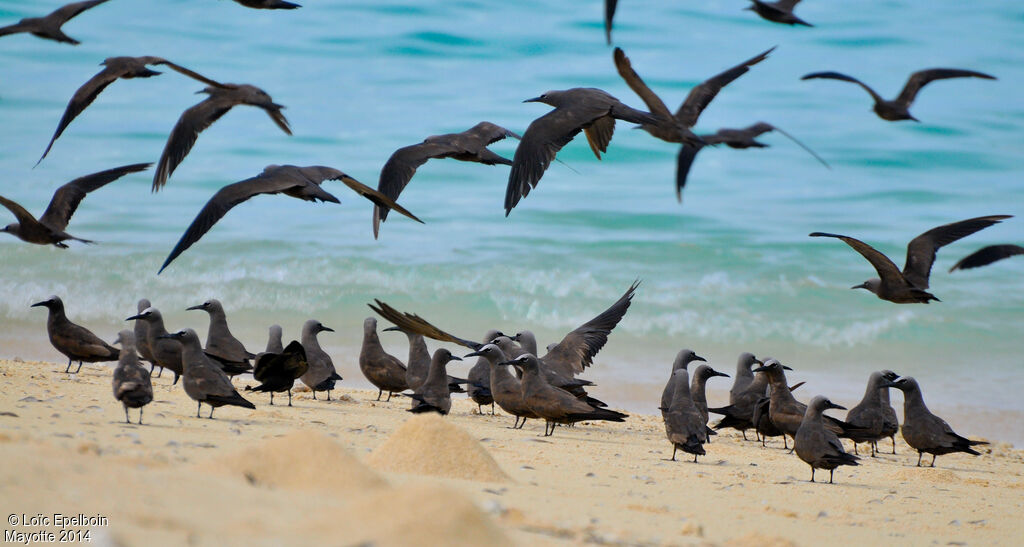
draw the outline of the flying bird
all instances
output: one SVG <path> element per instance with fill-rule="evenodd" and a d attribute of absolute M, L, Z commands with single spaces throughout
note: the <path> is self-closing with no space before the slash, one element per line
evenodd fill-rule
<path fill-rule="evenodd" d="M 773 2 L 767 2 L 760 0 L 751 0 L 752 5 L 743 9 L 753 11 L 766 20 L 778 23 L 791 25 L 801 25 L 809 27 L 814 26 L 794 15 L 793 10 L 801 0 L 780 0 Z"/>
<path fill-rule="evenodd" d="M 198 92 L 209 94 L 208 98 L 188 109 L 182 114 L 171 133 L 159 161 L 153 180 L 152 192 L 159 191 L 176 168 L 183 160 L 195 143 L 200 133 L 211 125 L 236 105 L 249 105 L 263 109 L 279 128 L 288 135 L 292 134 L 287 120 L 281 112 L 284 106 L 273 102 L 272 98 L 260 88 L 246 84 L 221 84 L 215 83 Z"/>
<path fill-rule="evenodd" d="M 388 197 L 334 168 L 322 166 L 299 167 L 292 165 L 270 165 L 259 175 L 221 188 L 206 204 L 193 221 L 160 268 L 159 274 L 178 256 L 196 242 L 235 206 L 257 195 L 282 193 L 288 196 L 312 202 L 322 201 L 340 203 L 338 198 L 321 188 L 321 183 L 326 180 L 340 180 L 357 193 L 375 204 L 391 208 L 418 222 L 422 221 Z"/>
<path fill-rule="evenodd" d="M 918 71 L 911 75 L 898 97 L 892 100 L 887 100 L 878 95 L 873 89 L 855 78 L 836 72 L 818 72 L 805 75 L 801 80 L 818 79 L 832 79 L 850 82 L 857 84 L 870 94 L 874 101 L 873 111 L 881 118 L 888 121 L 910 120 L 919 121 L 909 113 L 909 109 L 922 87 L 931 82 L 937 80 L 954 78 L 973 77 L 992 80 L 997 79 L 990 75 L 975 71 L 950 68 L 934 68 Z"/>
<path fill-rule="evenodd" d="M 997 261 L 1017 255 L 1024 254 L 1024 247 L 1018 245 L 1008 244 L 987 246 L 958 261 L 949 271 L 969 269 L 985 266 Z"/>
<path fill-rule="evenodd" d="M 30 33 L 37 37 L 75 45 L 79 45 L 79 41 L 65 34 L 61 27 L 67 22 L 81 13 L 109 0 L 91 0 L 87 1 L 71 3 L 64 6 L 43 17 L 31 17 L 21 19 L 18 23 L 4 27 L 0 27 L 0 37 L 7 35 L 19 33 Z"/>
<path fill-rule="evenodd" d="M 208 84 L 216 86 L 220 84 L 186 68 L 162 58 L 153 56 L 131 57 L 123 56 L 107 58 L 100 64 L 106 67 L 91 78 L 76 91 L 69 102 L 54 134 L 43 154 L 37 162 L 36 166 L 46 157 L 53 145 L 72 121 L 94 102 L 100 93 L 108 86 L 118 79 L 148 78 L 162 73 L 149 69 L 146 65 L 164 65 L 180 73 Z"/>
<path fill-rule="evenodd" d="M 152 163 L 140 163 L 120 167 L 80 177 L 58 188 L 45 212 L 38 220 L 19 204 L 0 195 L 0 203 L 14 214 L 18 222 L 6 225 L 0 231 L 12 234 L 26 242 L 43 245 L 54 245 L 60 248 L 68 248 L 64 241 L 73 240 L 85 243 L 93 243 L 93 241 L 78 238 L 65 232 L 70 219 L 85 196 L 89 193 L 127 174 L 142 171 L 149 167 Z"/>
<path fill-rule="evenodd" d="M 490 165 L 512 165 L 512 161 L 489 150 L 487 146 L 508 137 L 520 139 L 519 135 L 498 125 L 484 121 L 461 133 L 446 134 L 427 137 L 423 142 L 397 149 L 387 161 L 381 171 L 377 190 L 392 200 L 397 200 L 400 194 L 410 182 L 417 169 L 431 159 L 447 158 Z M 387 206 L 375 205 L 373 217 L 373 231 L 375 240 L 378 236 L 380 223 L 386 220 L 389 210 Z"/>
<path fill-rule="evenodd" d="M 808 234 L 812 237 L 832 237 L 842 240 L 868 260 L 876 270 L 881 278 L 874 278 L 852 287 L 852 289 L 864 288 L 875 294 L 881 299 L 897 303 L 927 303 L 940 300 L 924 289 L 929 289 L 929 277 L 938 249 L 973 233 L 1012 217 L 1012 215 L 992 215 L 969 219 L 940 226 L 927 231 L 912 239 L 907 247 L 907 258 L 902 271 L 886 256 L 869 245 L 852 237 L 830 233 L 816 232 Z"/>
<path fill-rule="evenodd" d="M 573 88 L 568 90 L 550 91 L 523 102 L 539 102 L 553 106 L 554 110 L 535 120 L 528 126 L 514 155 L 504 202 L 506 216 L 538 183 L 558 151 L 583 130 L 594 154 L 600 160 L 602 152 L 606 152 L 614 131 L 616 119 L 642 124 L 658 124 L 662 122 L 654 115 L 631 108 L 604 91 L 593 88 Z"/>
<path fill-rule="evenodd" d="M 604 27 L 607 45 L 612 44 L 611 35 L 613 20 L 617 6 L 617 0 L 605 0 L 604 5 L 605 10 L 604 17 Z"/>
<path fill-rule="evenodd" d="M 295 9 L 301 7 L 301 5 L 281 0 L 233 0 L 237 3 L 246 7 L 257 9 Z"/>
<path fill-rule="evenodd" d="M 698 152 L 706 145 L 712 145 L 723 144 L 733 149 L 764 148 L 770 146 L 755 139 L 759 136 L 768 132 L 775 131 L 787 137 L 810 154 L 829 170 L 829 164 L 810 148 L 788 133 L 777 127 L 765 122 L 758 122 L 745 128 L 735 129 L 726 128 L 720 129 L 715 134 L 699 135 L 705 144 L 684 144 L 679 151 L 677 158 L 676 191 L 677 200 L 681 202 L 681 193 L 686 183 L 689 171 Z"/>

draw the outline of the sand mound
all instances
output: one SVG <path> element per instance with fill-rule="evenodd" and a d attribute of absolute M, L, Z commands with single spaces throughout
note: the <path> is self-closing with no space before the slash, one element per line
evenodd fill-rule
<path fill-rule="evenodd" d="M 243 477 L 256 486 L 296 489 L 369 489 L 384 486 L 385 481 L 329 437 L 321 433 L 312 431 L 298 431 L 281 437 L 268 439 L 239 452 L 222 457 L 199 466 L 203 470 Z"/>
<path fill-rule="evenodd" d="M 382 444 L 373 451 L 366 460 L 371 467 L 379 470 L 403 473 L 432 475 L 486 482 L 504 482 L 510 480 L 486 450 L 463 430 L 449 423 L 441 416 L 432 413 L 412 416 Z"/>

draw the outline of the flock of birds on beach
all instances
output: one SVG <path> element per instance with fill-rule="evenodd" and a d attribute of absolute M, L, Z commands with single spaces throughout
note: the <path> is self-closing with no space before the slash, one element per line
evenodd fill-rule
<path fill-rule="evenodd" d="M 818 153 L 767 121 L 700 135 L 692 130 L 704 110 L 722 89 L 769 56 L 773 47 L 696 85 L 674 113 L 640 78 L 622 48 L 613 49 L 614 68 L 648 108 L 634 109 L 598 88 L 577 88 L 549 91 L 527 101 L 547 104 L 554 109 L 533 121 L 522 134 L 485 121 L 461 133 L 437 135 L 395 151 L 382 168 L 376 190 L 335 168 L 320 166 L 269 165 L 259 175 L 222 187 L 204 206 L 160 267 L 161 272 L 237 205 L 259 194 L 282 194 L 308 201 L 340 202 L 321 185 L 336 179 L 373 204 L 372 228 L 375 239 L 390 210 L 423 222 L 396 201 L 421 165 L 440 158 L 511 167 L 503 203 L 506 217 L 535 188 L 560 150 L 582 132 L 598 160 L 608 149 L 617 120 L 633 123 L 657 139 L 680 145 L 675 186 L 678 200 L 698 151 L 720 144 L 739 149 L 768 146 L 756 139 L 771 130 L 785 135 L 827 167 Z M 556 426 L 588 421 L 622 422 L 628 417 L 587 393 L 593 383 L 580 378 L 629 308 L 638 281 L 609 308 L 540 353 L 533 332 L 525 330 L 511 336 L 490 329 L 479 343 L 451 335 L 416 314 L 401 312 L 378 299 L 369 307 L 409 337 L 409 355 L 405 362 L 387 353 L 378 338 L 376 318 L 366 318 L 358 366 L 369 382 L 379 389 L 378 398 L 400 393 L 413 400 L 409 412 L 449 413 L 452 393 L 464 392 L 479 405 L 497 406 L 516 418 L 512 428 L 522 428 L 528 419 L 545 420 L 545 436 L 553 435 Z M 819 395 L 806 404 L 795 400 L 780 360 L 740 354 L 728 406 L 709 409 L 704 391 L 707 380 L 724 374 L 703 363 L 695 368 L 691 382 L 688 364 L 706 360 L 687 348 L 677 355 L 659 405 L 672 450 L 700 456 L 717 429 L 754 430 L 762 444 L 771 437 L 793 438 L 793 451 L 814 469 L 833 470 L 842 465 L 858 465 L 858 457 L 846 452 L 839 438 L 870 444 L 873 457 L 879 440 L 894 439 L 900 425 L 888 399 L 890 387 L 904 391 L 903 439 L 921 455 L 959 452 L 979 454 L 971 447 L 982 443 L 961 437 L 926 407 L 916 380 L 887 371 L 872 372 L 863 400 L 840 421 L 823 412 L 844 408 Z M 68 318 L 59 296 L 32 305 L 48 308 L 47 331 L 52 345 L 73 363 L 119 361 L 113 373 L 114 396 L 124 405 L 126 422 L 129 408 L 141 409 L 153 399 L 151 371 L 169 369 L 200 411 L 204 402 L 213 410 L 224 405 L 256 408 L 235 389 L 230 376 L 251 373 L 259 384 L 245 389 L 252 392 L 287 393 L 290 407 L 294 382 L 298 379 L 313 392 L 330 392 L 341 378 L 316 336 L 333 330 L 312 318 L 302 326 L 300 339 L 284 346 L 282 328 L 272 325 L 266 351 L 253 355 L 229 330 L 223 305 L 215 298 L 187 309 L 208 312 L 210 321 L 205 345 L 191 327 L 169 333 L 159 310 L 143 298 L 131 320 L 135 328 L 118 333 L 119 350 Z M 184 112 L 171 131 L 152 180 L 152 192 L 160 191 L 195 145 L 200 133 L 238 104 L 262 108 L 282 131 L 291 136 L 290 124 L 269 94 L 254 85 L 219 82 L 161 57 L 108 57 L 103 69 L 74 92 L 39 163 L 78 116 L 116 80 L 159 76 L 150 66 L 163 66 L 203 83 L 207 98 Z M 814 231 L 810 236 L 840 239 L 867 259 L 879 276 L 857 286 L 893 303 L 926 303 L 939 300 L 927 290 L 937 249 L 1011 217 L 991 215 L 953 222 L 926 231 L 909 242 L 904 269 L 868 244 L 847 235 Z M 15 202 L 0 195 L 0 201 L 18 220 L 1 229 L 27 242 L 66 248 L 68 241 L 93 243 L 66 232 L 70 219 L 87 194 L 122 177 L 148 169 L 152 163 L 137 163 L 86 175 L 61 186 L 39 219 Z M 803 79 L 831 79 L 856 83 L 872 96 L 875 114 L 887 121 L 914 120 L 908 109 L 923 86 L 936 80 L 967 77 L 994 80 L 994 76 L 971 70 L 937 67 L 913 73 L 896 99 L 886 100 L 861 81 L 835 71 L 809 73 Z M 0 29 L 0 36 L 23 33 L 64 43 L 79 44 L 61 29 L 70 19 L 109 0 L 71 3 L 43 17 L 28 18 Z M 812 26 L 792 13 L 799 0 L 753 1 L 749 9 L 775 23 Z M 1024 253 L 1021 245 L 988 246 L 957 262 L 950 270 L 974 268 Z M 465 379 L 448 375 L 447 363 L 463 359 L 442 348 L 430 353 L 424 338 L 466 346 L 477 360 Z M 489 150 L 487 146 L 508 137 L 520 141 L 511 161 Z M 234 0 L 249 8 L 294 9 L 301 6 L 279 0 Z M 605 31 L 609 43 L 617 1 L 605 0 Z M 714 428 L 708 427 L 710 413 L 724 416 Z"/>

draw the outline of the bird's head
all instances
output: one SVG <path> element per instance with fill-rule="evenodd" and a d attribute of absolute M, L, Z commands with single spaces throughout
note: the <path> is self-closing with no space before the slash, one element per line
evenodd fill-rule
<path fill-rule="evenodd" d="M 852 286 L 851 289 L 865 289 L 877 295 L 881 284 L 881 280 L 877 278 L 873 278 L 866 281 L 858 285 Z"/>
<path fill-rule="evenodd" d="M 64 307 L 61 300 L 57 295 L 52 295 L 47 299 L 33 304 L 29 307 L 45 307 L 51 310 L 60 309 Z"/>
<path fill-rule="evenodd" d="M 129 317 L 125 319 L 126 321 L 135 320 L 141 320 L 148 321 L 153 320 L 160 317 L 159 313 L 156 309 L 152 307 L 148 307 L 139 313 L 135 315 Z"/>
<path fill-rule="evenodd" d="M 13 235 L 18 235 L 19 223 L 12 223 L 7 225 L 2 228 L 0 228 L 0 232 L 4 232 L 9 233 Z"/>
<path fill-rule="evenodd" d="M 558 107 L 564 94 L 564 91 L 547 91 L 539 96 L 522 101 L 525 102 L 538 102 L 550 105 L 551 106 Z"/>
<path fill-rule="evenodd" d="M 113 342 L 113 344 L 118 344 L 123 346 L 134 346 L 135 342 L 134 332 L 127 330 L 123 330 L 118 333 L 117 338 Z"/>
<path fill-rule="evenodd" d="M 886 388 L 893 387 L 905 392 L 912 391 L 918 388 L 918 385 L 915 379 L 911 377 L 900 377 L 893 381 L 885 382 L 879 387 Z"/>
<path fill-rule="evenodd" d="M 503 355 L 500 349 L 496 345 L 489 343 L 479 349 L 464 356 L 464 358 L 474 357 L 475 356 L 487 358 L 492 361 Z"/>

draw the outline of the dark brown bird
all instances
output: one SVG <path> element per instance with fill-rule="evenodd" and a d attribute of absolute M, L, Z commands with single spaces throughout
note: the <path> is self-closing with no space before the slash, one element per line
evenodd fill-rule
<path fill-rule="evenodd" d="M 716 431 L 727 427 L 740 430 L 746 440 L 746 430 L 754 427 L 753 414 L 755 406 L 760 399 L 764 398 L 768 385 L 768 379 L 765 373 L 753 374 L 751 370 L 754 364 L 760 365 L 764 364 L 751 353 L 742 353 L 738 359 L 734 383 L 730 391 L 730 403 L 727 407 L 709 408 L 709 412 L 720 414 L 724 416 L 714 427 Z"/>
<path fill-rule="evenodd" d="M 773 425 L 786 435 L 795 438 L 806 413 L 807 405 L 796 400 L 791 393 L 792 389 L 788 386 L 783 366 L 776 359 L 766 359 L 763 365 L 752 372 L 767 372 L 771 390 L 769 408 L 769 417 Z M 825 416 L 825 424 L 828 429 L 839 436 L 850 438 L 851 434 L 862 431 L 840 420 Z"/>
<path fill-rule="evenodd" d="M 34 303 L 29 307 L 44 307 L 48 308 L 47 331 L 50 341 L 54 348 L 68 357 L 69 361 L 65 372 L 69 374 L 72 361 L 78 361 L 77 374 L 80 370 L 83 362 L 99 362 L 118 361 L 120 354 L 119 350 L 109 345 L 87 329 L 72 322 L 67 318 L 62 300 L 55 295 L 44 301 Z"/>
<path fill-rule="evenodd" d="M 270 404 L 273 405 L 274 392 L 288 392 L 288 406 L 292 406 L 292 395 L 291 390 L 296 380 L 306 373 L 309 367 L 304 348 L 300 342 L 292 340 L 287 347 L 278 352 L 263 352 L 257 356 L 253 373 L 254 380 L 261 382 L 257 387 L 246 387 L 246 391 L 270 392 Z"/>
<path fill-rule="evenodd" d="M 677 354 L 672 365 L 670 373 L 670 377 L 663 389 L 659 408 L 664 419 L 671 406 L 675 387 L 675 371 L 680 370 L 688 370 L 688 366 L 691 362 L 696 361 L 706 362 L 705 358 L 698 355 L 690 349 L 682 349 Z"/>
<path fill-rule="evenodd" d="M 702 364 L 697 367 L 691 380 L 690 395 L 694 405 L 700 413 L 704 425 L 709 436 L 717 434 L 712 430 L 706 427 L 709 420 L 709 413 L 706 394 L 706 384 L 707 380 L 713 377 L 728 377 L 730 375 L 716 371 L 708 365 Z"/>
<path fill-rule="evenodd" d="M 668 440 L 673 444 L 673 454 L 671 460 L 674 461 L 678 449 L 693 455 L 695 464 L 698 456 L 707 454 L 702 445 L 707 442 L 709 430 L 706 426 L 706 418 L 702 415 L 692 399 L 689 383 L 688 372 L 684 367 L 673 372 L 667 387 L 671 389 L 672 393 L 670 406 L 663 411 L 664 423 Z"/>
<path fill-rule="evenodd" d="M 422 222 L 414 215 L 388 197 L 340 171 L 331 167 L 319 166 L 300 167 L 292 165 L 270 165 L 259 175 L 222 187 L 203 207 L 164 262 L 158 273 L 162 272 L 173 260 L 195 243 L 235 206 L 261 194 L 281 194 L 307 201 L 340 203 L 339 199 L 320 187 L 325 180 L 340 180 L 354 191 L 375 204 L 383 204 L 418 222 Z"/>
<path fill-rule="evenodd" d="M 525 424 L 526 420 L 540 418 L 527 405 L 523 398 L 521 382 L 507 368 L 507 357 L 496 344 L 486 344 L 476 351 L 468 354 L 464 357 L 478 356 L 486 359 L 489 369 L 489 388 L 495 403 L 505 412 L 516 417 L 512 429 L 521 429 Z"/>
<path fill-rule="evenodd" d="M 833 481 L 833 473 L 836 468 L 843 465 L 859 466 L 857 456 L 846 453 L 840 440 L 825 424 L 823 411 L 829 409 L 846 409 L 822 396 L 815 396 L 807 406 L 804 416 L 794 437 L 794 448 L 799 458 L 812 467 L 812 476 L 810 482 L 814 482 L 815 470 L 819 468 L 830 470 L 830 485 Z"/>
<path fill-rule="evenodd" d="M 146 65 L 165 65 L 173 70 L 209 85 L 221 85 L 216 82 L 186 68 L 162 58 L 153 56 L 131 57 L 109 57 L 100 64 L 106 67 L 91 78 L 76 91 L 69 102 L 55 132 L 46 149 L 36 164 L 37 165 L 46 157 L 55 142 L 62 134 L 71 122 L 96 100 L 99 94 L 108 86 L 118 79 L 148 78 L 162 73 L 149 69 Z"/>
<path fill-rule="evenodd" d="M 259 9 L 295 9 L 301 7 L 301 5 L 281 0 L 233 0 L 239 4 L 250 8 Z"/>
<path fill-rule="evenodd" d="M 42 17 L 35 17 L 23 18 L 16 24 L 0 28 L 0 37 L 7 35 L 19 33 L 30 33 L 37 37 L 75 45 L 79 45 L 79 41 L 65 34 L 62 30 L 62 25 L 83 12 L 109 0 L 91 0 L 80 2 L 70 3 Z"/>
<path fill-rule="evenodd" d="M 122 346 L 118 363 L 113 373 L 112 384 L 113 394 L 116 400 L 122 403 L 125 413 L 126 423 L 131 423 L 128 412 L 128 408 L 139 408 L 139 424 L 142 424 L 143 407 L 153 401 L 153 391 L 149 372 L 140 364 L 135 345 L 135 337 L 132 331 L 124 330 L 119 333 L 116 343 Z"/>
<path fill-rule="evenodd" d="M 58 188 L 45 212 L 38 220 L 19 204 L 0 195 L 0 203 L 14 214 L 18 222 L 6 225 L 0 231 L 9 233 L 26 242 L 42 245 L 54 245 L 60 248 L 68 248 L 64 241 L 73 240 L 85 243 L 95 242 L 75 237 L 65 232 L 70 219 L 85 196 L 89 193 L 127 174 L 142 171 L 149 167 L 152 163 L 141 163 L 116 168 L 80 177 Z"/>
<path fill-rule="evenodd" d="M 227 405 L 255 409 L 255 405 L 241 396 L 234 387 L 230 380 L 216 363 L 211 360 L 203 350 L 196 332 L 191 329 L 184 329 L 175 333 L 162 335 L 161 337 L 179 341 L 182 347 L 183 375 L 183 386 L 187 395 L 198 403 L 196 418 L 200 417 L 201 404 L 206 403 L 211 407 L 208 418 L 212 419 L 214 408 Z"/>
<path fill-rule="evenodd" d="M 953 78 L 972 77 L 995 80 L 993 76 L 975 71 L 949 68 L 934 68 L 919 71 L 912 74 L 898 97 L 892 100 L 885 100 L 871 88 L 859 80 L 837 72 L 818 72 L 805 75 L 801 80 L 816 79 L 832 79 L 850 82 L 857 84 L 870 94 L 874 101 L 873 111 L 881 118 L 888 121 L 910 120 L 919 121 L 909 113 L 909 108 L 922 87 L 931 82 L 937 80 Z"/>
<path fill-rule="evenodd" d="M 988 265 L 994 262 L 1014 256 L 1024 254 L 1024 247 L 1012 244 L 997 245 L 987 246 L 958 261 L 949 271 L 962 270 L 976 268 Z"/>
<path fill-rule="evenodd" d="M 877 441 L 895 434 L 899 427 L 895 411 L 891 406 L 887 395 L 889 387 L 881 387 L 896 380 L 899 376 L 893 372 L 887 370 L 873 372 L 869 377 L 865 393 L 860 403 L 849 410 L 846 417 L 846 422 L 864 430 L 858 438 L 853 438 L 855 453 L 857 453 L 856 442 L 868 442 L 871 446 L 871 456 L 875 457 L 877 449 Z"/>
<path fill-rule="evenodd" d="M 216 84 L 205 88 L 197 93 L 207 93 L 210 97 L 184 111 L 172 130 L 161 156 L 153 180 L 152 191 L 157 192 L 163 187 L 169 177 L 193 147 L 200 133 L 237 105 L 249 105 L 263 109 L 279 128 L 288 135 L 292 134 L 287 120 L 281 111 L 285 106 L 273 102 L 272 98 L 260 88 L 246 84 Z"/>
<path fill-rule="evenodd" d="M 381 171 L 378 186 L 378 191 L 392 200 L 397 200 L 400 194 L 410 182 L 417 169 L 431 159 L 450 158 L 461 161 L 481 163 L 487 165 L 512 165 L 512 161 L 489 150 L 487 146 L 507 137 L 521 139 L 519 135 L 495 124 L 484 121 L 461 133 L 446 134 L 427 137 L 422 143 L 404 147 L 397 150 L 390 156 Z M 373 231 L 375 240 L 378 236 L 380 223 L 386 220 L 390 207 L 382 204 L 374 206 L 373 221 Z"/>
<path fill-rule="evenodd" d="M 583 130 L 594 154 L 599 160 L 611 140 L 617 119 L 640 124 L 659 124 L 663 123 L 654 115 L 631 108 L 602 90 L 593 88 L 573 88 L 567 90 L 549 91 L 536 98 L 528 99 L 523 102 L 540 102 L 556 108 L 530 123 L 515 152 L 506 190 L 504 206 L 506 216 L 537 185 L 559 150 Z"/>
<path fill-rule="evenodd" d="M 759 136 L 768 132 L 775 131 L 790 139 L 810 154 L 827 168 L 831 169 L 829 164 L 811 149 L 791 135 L 777 127 L 765 122 L 758 122 L 750 126 L 738 129 L 723 128 L 712 134 L 699 135 L 705 144 L 683 144 L 677 156 L 676 191 L 677 200 L 681 202 L 681 192 L 687 181 L 688 174 L 697 154 L 704 146 L 723 144 L 733 149 L 765 148 L 770 146 L 755 139 Z"/>
<path fill-rule="evenodd" d="M 153 356 L 155 365 L 162 367 L 161 374 L 164 367 L 174 373 L 173 385 L 177 384 L 180 376 L 183 372 L 182 353 L 181 345 L 178 341 L 165 336 L 169 334 L 165 327 L 161 313 L 156 308 L 148 307 L 136 315 L 129 317 L 125 321 L 134 320 L 148 324 L 146 332 L 147 341 Z"/>
<path fill-rule="evenodd" d="M 780 0 L 773 2 L 766 2 L 762 0 L 751 0 L 752 5 L 743 9 L 753 11 L 766 20 L 778 23 L 791 25 L 814 26 L 794 15 L 793 10 L 800 0 Z"/>
<path fill-rule="evenodd" d="M 644 101 L 654 118 L 654 122 L 641 122 L 641 128 L 656 138 L 667 142 L 699 145 L 704 144 L 701 138 L 689 131 L 696 123 L 701 114 L 724 87 L 748 71 L 750 67 L 764 60 L 775 49 L 774 47 L 709 79 L 694 87 L 674 114 L 668 108 L 658 95 L 653 92 L 633 69 L 629 60 L 620 48 L 616 48 L 613 55 L 617 70 L 632 90 Z"/>
<path fill-rule="evenodd" d="M 406 366 L 402 364 L 400 360 L 386 352 L 380 342 L 377 332 L 377 322 L 375 318 L 369 317 L 364 320 L 362 344 L 358 360 L 359 367 L 364 376 L 379 390 L 377 401 L 381 398 L 383 391 L 387 390 L 389 394 L 386 401 L 390 401 L 393 393 L 401 392 L 411 388 L 407 381 Z"/>
<path fill-rule="evenodd" d="M 895 387 L 904 392 L 904 423 L 902 427 L 903 438 L 910 446 L 919 452 L 918 467 L 925 452 L 934 455 L 930 467 L 934 467 L 936 456 L 959 452 L 963 452 L 974 455 L 981 455 L 972 446 L 989 444 L 983 441 L 972 441 L 955 433 L 946 421 L 932 413 L 925 404 L 918 384 L 913 377 L 903 377 L 892 383 L 883 384 L 883 387 Z"/>
<path fill-rule="evenodd" d="M 612 43 L 611 36 L 613 20 L 617 6 L 617 0 L 604 0 L 604 26 L 606 41 L 609 46 Z"/>
<path fill-rule="evenodd" d="M 409 397 L 413 399 L 413 404 L 407 411 L 414 413 L 436 412 L 442 415 L 447 415 L 451 407 L 450 393 L 446 366 L 450 361 L 455 360 L 461 361 L 462 359 L 451 354 L 449 350 L 440 347 L 433 354 L 428 375 L 425 381 Z"/>
<path fill-rule="evenodd" d="M 201 304 L 189 307 L 186 311 L 199 310 L 207 312 L 210 320 L 204 353 L 229 376 L 245 373 L 253 370 L 250 360 L 256 357 L 244 347 L 243 343 L 233 336 L 228 326 L 224 309 L 220 301 L 216 299 L 209 299 Z"/>
<path fill-rule="evenodd" d="M 928 303 L 932 300 L 939 301 L 935 296 L 925 290 L 929 287 L 929 277 L 938 249 L 980 230 L 1012 217 L 1012 215 L 989 215 L 965 220 L 940 226 L 927 231 L 912 239 L 907 248 L 907 257 L 902 273 L 889 258 L 866 243 L 848 236 L 819 232 L 808 234 L 812 237 L 830 237 L 842 240 L 868 260 L 880 276 L 853 287 L 866 289 L 875 294 L 881 299 L 896 303 Z"/>
<path fill-rule="evenodd" d="M 523 370 L 522 389 L 524 402 L 537 416 L 546 420 L 545 436 L 552 435 L 556 424 L 569 424 L 582 421 L 599 420 L 623 422 L 628 415 L 604 408 L 597 408 L 563 390 L 550 385 L 541 375 L 540 362 L 536 356 L 527 353 L 505 364 L 512 364 Z"/>

